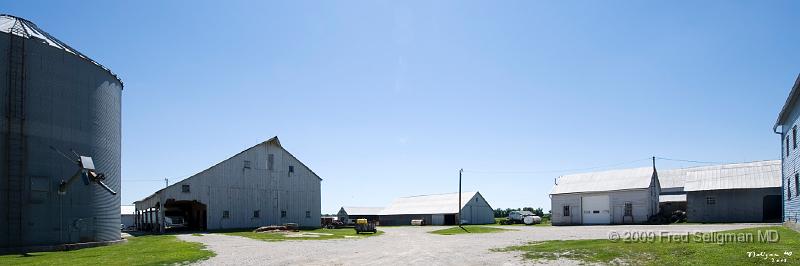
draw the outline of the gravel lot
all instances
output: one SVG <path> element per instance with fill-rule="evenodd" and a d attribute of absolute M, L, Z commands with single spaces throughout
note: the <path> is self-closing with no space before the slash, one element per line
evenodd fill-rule
<path fill-rule="evenodd" d="M 503 227 L 518 230 L 508 232 L 481 234 L 443 235 L 430 234 L 426 232 L 448 227 L 427 226 L 423 227 L 378 227 L 386 233 L 381 236 L 358 239 L 318 240 L 267 242 L 240 237 L 217 234 L 210 234 L 201 236 L 179 235 L 182 240 L 202 243 L 218 255 L 209 260 L 198 263 L 200 265 L 295 265 L 299 264 L 312 265 L 397 265 L 401 264 L 424 265 L 510 265 L 531 264 L 520 259 L 519 254 L 503 252 L 492 252 L 488 249 L 511 246 L 539 240 L 596 239 L 607 239 L 610 232 L 639 231 L 652 231 L 676 233 L 721 231 L 771 225 L 775 224 L 715 224 L 713 225 L 673 225 L 657 226 L 647 225 L 540 227 L 523 226 Z M 548 262 L 548 264 L 570 264 L 569 261 Z"/>

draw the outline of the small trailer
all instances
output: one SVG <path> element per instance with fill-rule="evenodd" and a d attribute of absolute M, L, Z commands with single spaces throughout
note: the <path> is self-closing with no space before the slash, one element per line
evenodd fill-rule
<path fill-rule="evenodd" d="M 356 233 L 359 234 L 363 232 L 368 232 L 377 233 L 376 225 L 376 221 L 369 221 L 366 219 L 358 219 L 356 220 L 355 229 Z"/>

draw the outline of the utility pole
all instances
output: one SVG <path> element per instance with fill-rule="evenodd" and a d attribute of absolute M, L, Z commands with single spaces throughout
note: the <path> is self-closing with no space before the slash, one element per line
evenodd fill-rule
<path fill-rule="evenodd" d="M 165 187 L 168 187 L 169 186 L 168 179 L 169 178 L 164 178 L 165 183 Z"/>
<path fill-rule="evenodd" d="M 461 190 L 462 176 L 463 168 L 459 170 L 459 187 L 458 206 L 458 224 L 460 228 L 462 225 L 461 208 L 461 197 L 462 199 Z"/>
<path fill-rule="evenodd" d="M 656 158 L 654 155 L 652 158 L 653 169 L 657 168 L 656 167 L 656 161 L 655 163 Z"/>

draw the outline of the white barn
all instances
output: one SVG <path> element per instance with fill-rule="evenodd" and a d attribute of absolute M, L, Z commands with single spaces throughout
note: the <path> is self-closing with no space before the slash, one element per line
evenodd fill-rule
<path fill-rule="evenodd" d="M 380 221 L 381 225 L 407 225 L 411 224 L 411 220 L 423 219 L 426 224 L 437 225 L 452 225 L 457 224 L 459 211 L 459 193 L 448 193 L 446 194 L 424 195 L 397 198 L 388 206 L 380 211 Z M 461 201 L 461 218 L 462 224 L 489 224 L 494 223 L 494 213 L 492 208 L 489 204 L 479 192 L 462 192 Z"/>
<path fill-rule="evenodd" d="M 632 224 L 645 222 L 659 211 L 659 201 L 660 187 L 657 173 L 653 167 L 638 168 L 578 174 L 561 176 L 557 180 L 551 192 L 551 220 L 553 225 L 609 224 Z"/>
<path fill-rule="evenodd" d="M 251 228 L 266 225 L 294 223 L 302 227 L 320 227 L 320 184 L 322 179 L 283 147 L 276 136 L 241 152 L 203 171 L 160 190 L 142 200 L 135 202 L 137 227 L 142 230 L 165 231 L 165 217 L 181 217 L 188 227 L 198 230 L 208 230 L 238 228 Z"/>

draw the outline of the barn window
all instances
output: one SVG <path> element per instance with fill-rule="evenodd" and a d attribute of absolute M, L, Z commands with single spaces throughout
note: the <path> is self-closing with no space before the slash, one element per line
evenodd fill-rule
<path fill-rule="evenodd" d="M 714 197 L 708 196 L 710 197 L 706 197 L 707 206 L 708 205 L 715 205 L 716 201 L 716 198 Z"/>
<path fill-rule="evenodd" d="M 563 214 L 564 212 L 563 216 L 570 216 L 570 210 L 569 206 L 563 206 Z"/>
<path fill-rule="evenodd" d="M 786 155 L 788 158 L 789 154 L 789 138 L 787 135 L 786 142 Z"/>
<path fill-rule="evenodd" d="M 796 197 L 799 192 L 800 194 L 800 174 L 796 173 L 795 176 L 795 187 Z"/>
<path fill-rule="evenodd" d="M 632 216 L 632 203 L 630 202 L 625 202 L 624 205 L 624 216 Z"/>
<path fill-rule="evenodd" d="M 307 211 L 305 212 L 306 218 L 310 218 L 311 216 L 311 212 L 309 211 Z"/>
<path fill-rule="evenodd" d="M 224 211 L 223 212 L 222 218 L 229 218 L 230 214 L 229 216 L 229 211 L 226 210 Z"/>
<path fill-rule="evenodd" d="M 274 168 L 274 154 L 268 154 L 267 163 L 267 170 L 273 170 Z"/>
<path fill-rule="evenodd" d="M 181 191 L 184 193 L 190 193 L 190 185 L 188 184 L 184 184 L 183 186 L 182 184 Z"/>
<path fill-rule="evenodd" d="M 253 218 L 259 218 L 260 216 L 260 210 L 257 210 L 253 211 Z"/>
<path fill-rule="evenodd" d="M 285 210 L 281 210 L 281 217 L 284 218 L 287 216 L 287 212 Z"/>
<path fill-rule="evenodd" d="M 247 169 L 251 169 L 251 161 L 247 160 L 245 160 L 244 163 L 244 168 Z"/>
<path fill-rule="evenodd" d="M 288 167 L 288 171 L 287 176 L 291 177 L 292 175 L 293 172 L 294 174 L 294 166 L 290 165 Z"/>
<path fill-rule="evenodd" d="M 793 149 L 796 149 L 797 147 L 797 126 L 794 126 L 792 129 L 792 135 L 793 145 Z"/>

